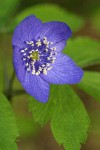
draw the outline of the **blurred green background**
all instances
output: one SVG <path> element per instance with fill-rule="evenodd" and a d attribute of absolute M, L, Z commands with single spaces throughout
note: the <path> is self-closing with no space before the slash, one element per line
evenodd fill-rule
<path fill-rule="evenodd" d="M 0 0 L 0 56 L 0 73 L 1 71 L 0 78 L 0 89 L 6 89 L 9 83 L 9 79 L 13 71 L 12 58 L 12 51 L 11 42 L 13 31 L 16 25 L 25 17 L 30 14 L 34 13 L 38 17 L 44 21 L 57 20 L 66 22 L 71 28 L 73 32 L 73 38 L 78 37 L 76 36 L 90 37 L 95 40 L 100 41 L 100 0 L 83 0 L 85 1 L 79 0 L 5 0 L 4 2 Z M 63 147 L 59 146 L 54 139 L 49 124 L 42 128 L 38 125 L 33 122 L 32 115 L 28 109 L 28 104 L 27 95 L 19 95 L 21 94 L 13 96 L 13 108 L 15 112 L 17 117 L 17 121 L 20 133 L 20 137 L 17 139 L 17 143 L 20 150 L 63 150 Z M 83 101 L 90 116 L 91 120 L 91 125 L 87 142 L 83 144 L 81 150 L 100 150 L 100 102 L 94 100 L 88 95 L 81 91 L 77 91 Z M 87 70 L 100 71 L 100 64 L 96 64 L 84 69 Z M 22 89 L 20 83 L 15 79 L 13 87 L 16 90 Z M 4 76 L 3 74 L 4 72 L 3 67 L 6 71 Z"/>

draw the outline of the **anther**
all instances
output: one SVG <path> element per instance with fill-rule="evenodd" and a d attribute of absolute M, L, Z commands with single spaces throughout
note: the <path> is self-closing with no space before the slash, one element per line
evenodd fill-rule
<path fill-rule="evenodd" d="M 31 54 L 32 54 L 32 51 L 28 52 Z"/>
<path fill-rule="evenodd" d="M 34 44 L 31 44 L 31 46 L 34 46 Z"/>
<path fill-rule="evenodd" d="M 45 67 L 44 63 L 43 65 L 42 63 L 42 67 Z"/>
<path fill-rule="evenodd" d="M 27 56 L 28 59 L 30 59 L 30 56 Z"/>
<path fill-rule="evenodd" d="M 27 68 L 27 71 L 30 71 L 30 68 Z"/>
<path fill-rule="evenodd" d="M 49 70 L 50 70 L 54 67 L 50 67 L 48 68 L 46 69 Z"/>
<path fill-rule="evenodd" d="M 28 66 L 30 64 L 27 63 L 24 65 Z"/>
<path fill-rule="evenodd" d="M 34 75 L 35 74 L 35 70 L 32 70 L 32 74 Z"/>
<path fill-rule="evenodd" d="M 39 40 L 41 39 L 37 40 L 36 44 L 38 47 L 42 45 L 41 41 Z"/>
<path fill-rule="evenodd" d="M 56 61 L 54 59 L 50 62 L 54 63 Z"/>
<path fill-rule="evenodd" d="M 51 65 L 49 64 L 48 62 L 46 65 L 47 67 Z"/>
<path fill-rule="evenodd" d="M 48 42 L 52 45 L 54 43 L 52 42 Z"/>
<path fill-rule="evenodd" d="M 47 40 L 46 36 L 45 38 L 44 36 L 44 40 Z"/>
<path fill-rule="evenodd" d="M 21 53 L 24 53 L 24 50 L 21 50 Z"/>
<path fill-rule="evenodd" d="M 48 49 L 46 47 L 45 52 L 48 52 Z"/>
<path fill-rule="evenodd" d="M 50 57 L 47 57 L 47 60 L 50 60 Z"/>
<path fill-rule="evenodd" d="M 31 41 L 27 42 L 29 41 L 25 42 L 30 45 L 31 44 L 33 44 L 33 41 Z"/>
<path fill-rule="evenodd" d="M 25 48 L 25 51 L 29 49 Z"/>
<path fill-rule="evenodd" d="M 39 71 L 42 71 L 42 69 L 39 65 Z"/>
<path fill-rule="evenodd" d="M 26 53 L 24 53 L 23 56 L 26 56 Z"/>
<path fill-rule="evenodd" d="M 23 58 L 23 60 L 26 60 L 26 58 Z"/>
<path fill-rule="evenodd" d="M 51 48 L 51 50 L 56 50 L 56 47 L 52 47 L 54 48 Z"/>
<path fill-rule="evenodd" d="M 39 75 L 40 73 L 40 71 L 38 71 L 34 74 Z"/>
<path fill-rule="evenodd" d="M 43 74 L 45 74 L 46 76 L 47 72 L 47 71 L 44 67 Z"/>

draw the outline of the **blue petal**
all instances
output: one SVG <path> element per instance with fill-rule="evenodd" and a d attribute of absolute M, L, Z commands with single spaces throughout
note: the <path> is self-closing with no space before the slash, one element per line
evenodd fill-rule
<path fill-rule="evenodd" d="M 71 30 L 68 26 L 68 25 L 62 22 L 52 21 L 54 22 L 48 22 L 43 24 L 43 26 L 42 30 L 40 34 L 40 38 L 42 38 L 47 37 L 49 41 L 56 43 L 62 40 L 65 40 L 66 41 L 72 34 Z"/>
<path fill-rule="evenodd" d="M 23 20 L 16 28 L 14 32 L 13 38 L 12 40 L 12 44 L 13 46 L 17 46 L 21 47 L 23 46 L 23 42 L 26 41 L 31 41 L 34 37 L 35 39 L 37 35 L 38 37 L 38 34 L 42 27 L 42 23 L 41 20 L 37 19 L 34 15 L 32 15 L 28 17 Z"/>
<path fill-rule="evenodd" d="M 56 47 L 56 52 L 61 52 L 64 48 L 66 45 L 66 41 L 63 40 L 50 46 L 50 48 Z"/>
<path fill-rule="evenodd" d="M 69 57 L 61 53 L 58 53 L 57 59 L 56 59 L 52 69 L 50 70 L 48 70 L 47 75 L 43 75 L 43 73 L 41 76 L 43 79 L 49 83 L 56 84 L 75 84 L 79 82 L 80 82 L 80 79 L 81 81 L 83 75 L 83 71 L 80 67 L 76 66 L 76 65 L 73 60 Z"/>
<path fill-rule="evenodd" d="M 45 81 L 39 76 L 33 75 L 30 73 L 26 73 L 24 80 L 25 81 L 21 83 L 24 88 L 27 92 L 28 93 L 32 96 L 37 100 L 44 103 L 48 101 L 49 93 L 49 84 Z"/>
<path fill-rule="evenodd" d="M 13 63 L 16 74 L 20 82 L 23 82 L 24 81 L 25 75 L 26 73 L 24 68 L 26 67 L 24 65 L 23 67 L 22 60 L 20 52 L 20 48 L 19 47 L 15 47 L 13 50 Z"/>
<path fill-rule="evenodd" d="M 39 101 L 42 102 L 46 102 L 48 100 L 49 92 L 49 84 L 45 81 L 39 76 L 33 75 L 32 74 L 25 71 L 25 64 L 22 64 L 22 62 L 20 53 L 19 49 L 20 51 L 19 47 L 15 47 L 13 51 L 14 51 L 13 54 L 13 62 L 15 71 L 18 79 L 21 83 L 24 88 L 27 92 L 28 93 Z"/>

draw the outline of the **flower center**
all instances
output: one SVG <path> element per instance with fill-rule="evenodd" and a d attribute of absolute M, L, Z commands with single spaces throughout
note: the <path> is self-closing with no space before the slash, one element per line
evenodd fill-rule
<path fill-rule="evenodd" d="M 43 39 L 38 39 L 36 42 L 35 40 L 29 41 L 25 41 L 25 46 L 26 44 L 25 48 L 21 49 L 22 62 L 25 67 L 25 69 L 27 72 L 31 72 L 34 76 L 35 73 L 35 75 L 44 74 L 46 75 L 49 70 L 51 70 L 56 59 L 56 57 L 55 57 L 57 53 L 56 51 L 56 47 L 52 46 L 54 45 L 53 42 L 49 42 L 45 36 Z"/>
<path fill-rule="evenodd" d="M 33 51 L 35 52 L 32 52 L 31 56 L 30 56 L 32 60 L 39 60 L 39 53 L 37 51 Z"/>

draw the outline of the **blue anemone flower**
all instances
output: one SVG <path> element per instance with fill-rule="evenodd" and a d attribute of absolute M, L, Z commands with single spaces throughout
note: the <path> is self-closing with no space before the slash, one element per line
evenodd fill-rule
<path fill-rule="evenodd" d="M 49 94 L 49 84 L 74 84 L 80 82 L 81 79 L 83 75 L 83 70 L 75 64 L 75 63 L 71 58 L 66 55 L 65 56 L 62 52 L 66 44 L 66 40 L 72 35 L 71 29 L 68 26 L 68 25 L 62 22 L 55 21 L 49 22 L 44 23 L 33 15 L 31 15 L 24 19 L 15 29 L 12 41 L 13 49 L 13 61 L 14 67 L 18 80 L 19 80 L 26 91 L 28 93 L 36 99 L 41 102 L 45 102 L 48 100 Z"/>

